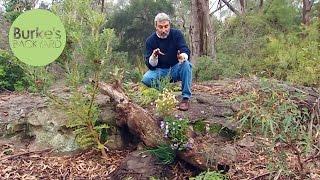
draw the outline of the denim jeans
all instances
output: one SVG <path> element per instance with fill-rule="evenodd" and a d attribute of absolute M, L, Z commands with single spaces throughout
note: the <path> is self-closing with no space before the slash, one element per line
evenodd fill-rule
<path fill-rule="evenodd" d="M 161 78 L 169 75 L 172 81 L 176 82 L 178 81 L 182 81 L 182 97 L 184 98 L 188 98 L 188 100 L 191 96 L 191 92 L 192 74 L 192 64 L 188 61 L 184 61 L 182 64 L 178 63 L 174 66 L 170 68 L 166 69 L 161 68 L 157 68 L 154 70 L 148 70 L 144 75 L 142 79 L 142 84 L 143 82 L 146 86 L 150 87 L 154 84 L 156 88 L 159 88 L 158 84 L 158 80 Z"/>

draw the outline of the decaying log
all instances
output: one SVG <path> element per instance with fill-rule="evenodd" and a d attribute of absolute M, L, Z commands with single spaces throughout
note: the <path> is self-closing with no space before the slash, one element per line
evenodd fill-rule
<path fill-rule="evenodd" d="M 163 143 L 167 143 L 167 140 L 163 137 L 163 133 L 160 128 L 156 119 L 149 113 L 141 107 L 133 103 L 129 99 L 119 87 L 108 84 L 99 81 L 99 86 L 101 93 L 105 94 L 109 96 L 116 102 L 117 106 L 117 111 L 120 113 L 122 118 L 118 120 L 117 125 L 122 126 L 127 125 L 130 131 L 141 139 L 145 145 L 151 147 L 155 147 Z M 179 158 L 189 163 L 194 166 L 204 170 L 207 169 L 211 169 L 216 170 L 218 164 L 226 165 L 235 160 L 236 153 L 235 148 L 229 145 L 223 145 L 215 144 L 209 141 L 205 141 L 204 139 L 193 139 L 191 136 L 192 133 L 187 133 L 191 135 L 189 137 L 189 141 L 191 144 L 191 148 L 187 150 L 178 153 Z"/>

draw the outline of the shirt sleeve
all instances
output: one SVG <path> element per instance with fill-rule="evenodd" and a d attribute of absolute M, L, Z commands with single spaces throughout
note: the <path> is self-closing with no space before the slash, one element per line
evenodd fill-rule
<path fill-rule="evenodd" d="M 183 56 L 187 59 L 190 59 L 187 57 L 190 57 L 190 51 L 187 45 L 184 37 L 181 31 L 179 30 L 177 30 L 177 34 L 176 38 L 177 46 L 178 50 L 180 50 L 180 53 L 184 53 L 188 56 Z"/>
<path fill-rule="evenodd" d="M 145 63 L 147 67 L 151 70 L 155 69 L 155 68 L 158 63 L 157 59 L 156 62 L 157 60 L 156 64 L 154 60 L 153 62 L 155 63 L 150 64 L 150 59 L 152 59 L 152 57 L 151 56 L 153 51 L 151 43 L 149 37 L 146 42 L 145 57 Z"/>

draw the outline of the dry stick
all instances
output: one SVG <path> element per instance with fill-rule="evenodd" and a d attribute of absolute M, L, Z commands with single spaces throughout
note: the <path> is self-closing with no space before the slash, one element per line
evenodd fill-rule
<path fill-rule="evenodd" d="M 8 160 L 19 156 L 27 155 L 32 153 L 36 153 L 34 154 L 38 153 L 42 153 L 48 151 L 52 151 L 52 148 L 47 148 L 47 149 L 36 151 L 31 151 L 20 153 L 14 155 L 8 156 L 6 156 L 0 159 L 0 161 L 4 160 Z"/>
<path fill-rule="evenodd" d="M 273 172 L 267 172 L 257 176 L 249 180 L 253 180 L 258 179 L 265 176 L 275 173 L 275 171 L 271 171 Z"/>

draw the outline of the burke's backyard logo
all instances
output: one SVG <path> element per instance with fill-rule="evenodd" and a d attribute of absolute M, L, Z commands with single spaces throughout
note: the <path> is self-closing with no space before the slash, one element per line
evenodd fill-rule
<path fill-rule="evenodd" d="M 52 62 L 59 57 L 63 50 L 65 46 L 66 40 L 66 33 L 62 23 L 58 17 L 49 11 L 37 9 L 38 10 L 34 10 L 28 11 L 20 15 L 13 23 L 10 29 L 9 36 L 9 40 L 10 46 L 13 52 L 18 59 L 30 65 L 37 66 L 41 66 L 46 65 Z"/>

